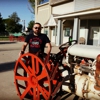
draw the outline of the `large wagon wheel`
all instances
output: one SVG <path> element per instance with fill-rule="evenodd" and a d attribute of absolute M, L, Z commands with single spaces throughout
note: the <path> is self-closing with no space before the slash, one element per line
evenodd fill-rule
<path fill-rule="evenodd" d="M 25 98 L 31 99 L 34 100 L 38 100 L 42 99 L 44 100 L 48 100 L 50 99 L 51 91 L 51 85 L 50 80 L 47 69 L 43 62 L 36 56 L 32 54 L 28 53 L 24 54 L 20 57 L 19 58 L 16 63 L 15 65 L 14 74 L 15 85 L 18 93 L 18 95 L 20 98 L 22 100 Z"/>

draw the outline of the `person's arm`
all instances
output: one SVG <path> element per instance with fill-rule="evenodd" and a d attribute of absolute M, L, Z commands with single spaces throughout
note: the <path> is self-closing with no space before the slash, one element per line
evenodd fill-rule
<path fill-rule="evenodd" d="M 52 47 L 51 48 L 51 43 L 46 43 L 47 50 L 46 51 L 47 54 L 50 54 Z"/>
<path fill-rule="evenodd" d="M 24 43 L 20 52 L 20 55 L 24 54 L 24 52 L 28 44 L 29 43 L 25 42 Z"/>
<path fill-rule="evenodd" d="M 51 45 L 51 43 L 46 43 L 46 54 L 47 54 L 45 58 L 44 62 L 46 65 L 49 60 L 50 53 L 52 48 Z"/>
<path fill-rule="evenodd" d="M 21 50 L 19 54 L 20 55 L 24 54 L 26 48 L 29 42 L 30 36 L 31 35 L 27 35 L 23 44 Z"/>

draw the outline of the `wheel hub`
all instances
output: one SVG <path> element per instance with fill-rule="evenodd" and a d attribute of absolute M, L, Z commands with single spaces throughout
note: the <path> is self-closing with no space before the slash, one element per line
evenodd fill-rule
<path fill-rule="evenodd" d="M 35 76 L 31 76 L 31 79 L 30 80 L 32 85 L 37 86 L 38 85 L 38 81 L 36 77 Z"/>

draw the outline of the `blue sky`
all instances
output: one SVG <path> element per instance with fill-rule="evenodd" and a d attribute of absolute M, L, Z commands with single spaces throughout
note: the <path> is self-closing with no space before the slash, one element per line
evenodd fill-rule
<path fill-rule="evenodd" d="M 16 12 L 18 16 L 20 19 L 25 20 L 25 26 L 27 27 L 29 22 L 32 20 L 34 20 L 34 16 L 30 11 L 28 8 L 28 6 L 32 9 L 30 6 L 29 2 L 27 1 L 29 0 L 0 0 L 0 12 L 1 14 L 3 19 L 8 18 L 8 16 L 12 14 L 14 12 Z M 22 24 L 23 26 L 23 22 L 19 22 Z"/>

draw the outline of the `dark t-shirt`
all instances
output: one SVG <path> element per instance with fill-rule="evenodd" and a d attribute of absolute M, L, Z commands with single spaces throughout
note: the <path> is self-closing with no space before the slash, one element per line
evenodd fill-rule
<path fill-rule="evenodd" d="M 41 50 L 41 52 L 45 53 L 44 52 L 45 44 L 48 43 L 50 43 L 50 41 L 46 34 L 40 34 L 37 36 L 35 36 L 35 35 L 31 33 L 32 34 L 30 34 L 26 37 L 25 42 L 27 42 L 29 45 L 29 52 L 32 53 L 36 53 Z"/>

